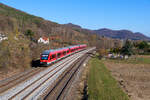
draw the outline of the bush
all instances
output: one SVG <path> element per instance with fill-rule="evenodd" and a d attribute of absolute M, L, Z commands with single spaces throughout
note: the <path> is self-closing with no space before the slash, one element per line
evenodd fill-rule
<path fill-rule="evenodd" d="M 34 32 L 31 31 L 33 30 L 28 29 L 25 33 L 26 36 L 30 37 L 30 38 L 34 36 Z"/>
<path fill-rule="evenodd" d="M 14 38 L 14 34 L 9 34 L 8 39 L 8 41 L 3 41 L 1 45 L 0 46 L 0 67 L 5 68 L 9 68 L 9 67 L 13 68 L 17 68 L 26 69 L 30 67 L 31 58 L 30 55 L 30 51 L 28 40 L 26 40 L 22 38 L 19 40 L 15 40 Z"/>
<path fill-rule="evenodd" d="M 99 49 L 98 51 L 100 59 L 101 58 L 107 55 L 108 53 L 106 49 Z"/>
<path fill-rule="evenodd" d="M 10 57 L 10 52 L 8 46 L 8 41 L 2 41 L 0 44 L 0 68 L 8 68 L 9 67 Z"/>

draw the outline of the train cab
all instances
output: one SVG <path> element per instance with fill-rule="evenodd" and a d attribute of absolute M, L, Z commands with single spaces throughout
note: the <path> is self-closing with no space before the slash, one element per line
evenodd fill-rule
<path fill-rule="evenodd" d="M 48 65 L 46 64 L 50 63 L 50 53 L 53 51 L 51 50 L 45 50 L 41 55 L 40 60 L 40 64 L 44 65 Z"/>

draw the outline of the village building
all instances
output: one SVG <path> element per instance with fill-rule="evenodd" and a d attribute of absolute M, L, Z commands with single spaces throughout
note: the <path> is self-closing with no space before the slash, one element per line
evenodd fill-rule
<path fill-rule="evenodd" d="M 0 34 L 0 42 L 4 41 L 2 40 L 7 40 L 9 38 L 4 35 Z"/>
<path fill-rule="evenodd" d="M 45 37 L 42 37 L 38 39 L 38 43 L 49 44 L 49 38 Z"/>

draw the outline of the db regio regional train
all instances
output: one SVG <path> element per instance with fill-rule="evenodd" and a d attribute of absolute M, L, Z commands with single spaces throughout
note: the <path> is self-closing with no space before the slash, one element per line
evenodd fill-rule
<path fill-rule="evenodd" d="M 86 48 L 88 46 L 85 44 L 81 44 L 83 45 L 77 45 L 61 48 L 57 49 L 45 50 L 41 55 L 40 60 L 40 64 L 43 66 L 47 66 L 53 63 L 54 63 L 59 60 L 76 52 L 82 50 Z"/>

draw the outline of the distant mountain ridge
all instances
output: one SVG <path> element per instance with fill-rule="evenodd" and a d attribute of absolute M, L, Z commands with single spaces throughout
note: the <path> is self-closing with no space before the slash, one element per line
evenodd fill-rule
<path fill-rule="evenodd" d="M 95 33 L 101 36 L 104 36 L 112 38 L 123 39 L 140 40 L 150 40 L 150 37 L 145 36 L 143 33 L 137 32 L 134 33 L 134 32 L 127 30 L 114 30 L 103 28 L 104 29 L 94 30 Z"/>
<path fill-rule="evenodd" d="M 87 31 L 88 33 L 97 34 L 101 36 L 103 36 L 115 39 L 124 39 L 139 40 L 146 40 L 150 41 L 150 37 L 146 36 L 142 33 L 138 32 L 135 32 L 135 33 L 129 30 L 113 30 L 105 28 L 100 29 L 96 30 L 85 29 L 78 25 L 75 25 L 71 23 L 67 23 L 69 24 L 63 24 L 66 26 L 74 28 L 72 29 L 77 29 L 81 31 Z"/>

